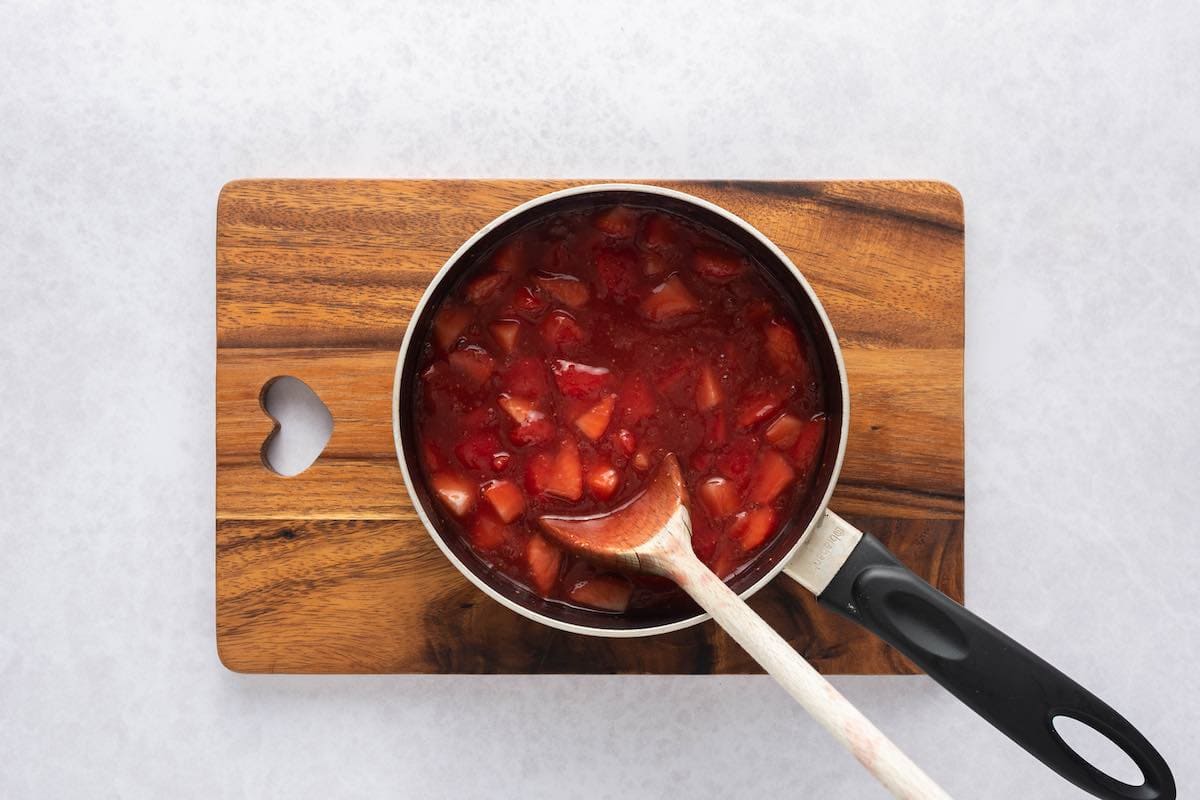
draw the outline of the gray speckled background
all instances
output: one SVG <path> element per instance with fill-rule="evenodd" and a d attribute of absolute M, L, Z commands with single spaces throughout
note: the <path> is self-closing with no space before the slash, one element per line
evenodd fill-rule
<path fill-rule="evenodd" d="M 1200 14 L 1195 3 L 1097 4 L 906 4 L 853 11 L 832 2 L 797 11 L 780 2 L 749 16 L 730 3 L 705 10 L 608 2 L 566 9 L 551 4 L 430 6 L 326 3 L 25 3 L 0 1 L 0 545 L 0 794 L 6 798 L 86 796 L 737 797 L 881 797 L 881 791 L 765 678 L 249 677 L 227 673 L 216 660 L 213 626 L 214 208 L 219 187 L 230 178 L 261 176 L 638 176 L 776 178 L 929 177 L 951 181 L 964 193 L 968 224 L 967 363 L 968 603 L 1080 679 L 1132 718 L 1171 759 L 1185 797 L 1198 792 L 1200 540 L 1194 505 L 1200 482 Z M 956 796 L 1071 798 L 1078 794 L 923 678 L 837 680 L 838 685 Z"/>

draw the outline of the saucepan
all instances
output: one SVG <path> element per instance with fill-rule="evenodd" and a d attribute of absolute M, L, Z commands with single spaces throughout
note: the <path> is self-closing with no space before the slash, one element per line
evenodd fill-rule
<path fill-rule="evenodd" d="M 432 280 L 415 309 L 400 350 L 393 390 L 393 423 L 398 459 L 416 511 L 436 545 L 464 576 L 495 601 L 536 622 L 573 633 L 611 637 L 651 636 L 703 623 L 709 616 L 695 607 L 672 607 L 650 612 L 614 614 L 548 601 L 490 569 L 442 520 L 440 509 L 421 478 L 414 416 L 420 343 L 426 340 L 438 308 L 467 268 L 501 239 L 547 215 L 596 206 L 623 204 L 673 213 L 718 231 L 748 251 L 792 310 L 813 334 L 818 372 L 828 390 L 823 455 L 808 497 L 772 542 L 728 582 L 731 588 L 745 599 L 782 572 L 814 594 L 822 607 L 855 621 L 895 647 L 951 693 L 1055 772 L 1096 797 L 1136 800 L 1175 798 L 1175 782 L 1166 761 L 1129 721 L 1081 685 L 911 572 L 872 535 L 857 529 L 828 508 L 844 460 L 849 426 L 849 387 L 838 338 L 815 292 L 788 256 L 749 223 L 717 205 L 678 191 L 649 185 L 605 184 L 577 187 L 541 196 L 514 208 L 484 226 L 455 252 Z M 1103 734 L 1128 755 L 1142 772 L 1143 782 L 1134 786 L 1114 779 L 1074 751 L 1055 728 L 1055 718 L 1068 717 Z"/>

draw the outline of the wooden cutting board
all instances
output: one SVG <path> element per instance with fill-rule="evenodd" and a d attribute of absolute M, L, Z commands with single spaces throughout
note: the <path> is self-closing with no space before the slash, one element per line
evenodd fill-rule
<path fill-rule="evenodd" d="M 432 542 L 411 509 L 394 453 L 390 409 L 395 360 L 411 311 L 432 275 L 464 240 L 496 215 L 537 195 L 589 181 L 469 180 L 334 181 L 252 180 L 229 183 L 221 192 L 217 212 L 216 626 L 219 657 L 228 668 L 242 672 L 359 673 L 740 673 L 761 671 L 712 622 L 649 639 L 613 640 L 566 633 L 533 623 L 493 602 L 458 573 Z M 962 199 L 950 185 L 932 182 L 830 182 L 656 181 L 710 200 L 747 219 L 786 251 L 813 284 L 841 338 L 851 387 L 851 428 L 845 465 L 831 508 L 881 538 L 909 567 L 957 600 L 963 599 L 963 413 L 964 261 Z M 819 607 L 802 589 L 782 575 L 751 598 L 751 605 L 824 673 L 885 674 L 914 672 L 913 666 L 877 639 Z M 266 383 L 285 374 L 304 380 L 331 409 L 335 429 L 323 453 L 307 471 L 288 479 L 266 468 L 260 450 L 275 425 L 259 401 Z"/>

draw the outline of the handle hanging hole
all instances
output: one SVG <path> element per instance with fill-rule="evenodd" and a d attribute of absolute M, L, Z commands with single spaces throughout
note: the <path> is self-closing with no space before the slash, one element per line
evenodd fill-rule
<path fill-rule="evenodd" d="M 1141 786 L 1145 780 L 1143 773 L 1131 757 L 1115 742 L 1102 732 L 1083 721 L 1060 713 L 1052 718 L 1052 725 L 1055 732 L 1065 745 L 1081 758 L 1113 779 L 1134 787 Z"/>

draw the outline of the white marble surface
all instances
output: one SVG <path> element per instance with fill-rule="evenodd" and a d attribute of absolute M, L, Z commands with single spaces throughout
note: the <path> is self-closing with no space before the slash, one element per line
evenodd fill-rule
<path fill-rule="evenodd" d="M 880 797 L 881 791 L 764 678 L 250 677 L 228 673 L 216 660 L 213 625 L 214 203 L 225 180 L 255 176 L 638 176 L 766 178 L 929 177 L 952 181 L 964 194 L 968 223 L 968 603 L 1083 681 L 1133 719 L 1169 757 L 1186 797 L 1200 784 L 1197 489 L 1200 475 L 1200 133 L 1200 20 L 1195 3 L 899 5 L 851 10 L 846 3 L 771 4 L 758 13 L 632 3 L 425 6 L 328 3 L 0 3 L 0 508 L 0 797 L 220 797 Z M 1080 796 L 924 679 L 838 679 L 837 684 L 955 795 L 986 798 Z"/>

